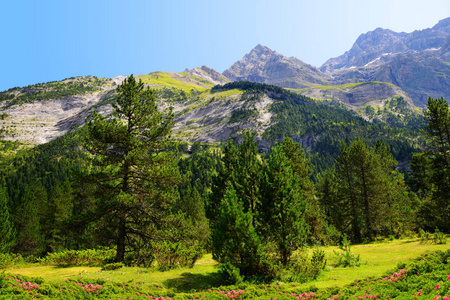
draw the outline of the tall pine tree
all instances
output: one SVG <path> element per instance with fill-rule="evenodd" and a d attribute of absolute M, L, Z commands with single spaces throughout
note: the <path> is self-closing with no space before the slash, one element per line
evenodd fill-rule
<path fill-rule="evenodd" d="M 137 241 L 148 243 L 156 236 L 164 238 L 163 232 L 156 234 L 161 228 L 167 228 L 167 223 L 171 220 L 170 215 L 172 207 L 177 200 L 178 194 L 176 185 L 181 179 L 177 165 L 177 153 L 168 149 L 173 121 L 173 114 L 171 108 L 164 113 L 160 112 L 151 89 L 145 87 L 142 81 L 137 82 L 132 75 L 117 87 L 117 99 L 114 103 L 114 118 L 107 119 L 94 111 L 91 121 L 87 122 L 84 147 L 93 155 L 93 170 L 86 180 L 95 185 L 97 204 L 96 217 L 103 218 L 113 233 L 117 250 L 116 261 L 123 262 L 129 241 Z"/>
<path fill-rule="evenodd" d="M 281 263 L 286 267 L 293 252 L 305 244 L 308 233 L 308 226 L 306 220 L 306 213 L 307 201 L 302 189 L 301 184 L 305 178 L 301 178 L 297 171 L 295 174 L 291 164 L 298 168 L 299 166 L 288 159 L 284 151 L 285 148 L 281 145 L 277 145 L 272 150 L 265 172 L 263 187 L 264 192 L 262 197 L 260 211 L 262 228 L 266 229 L 264 235 L 268 241 L 273 242 L 276 246 Z M 306 189 L 305 194 L 309 193 Z"/>

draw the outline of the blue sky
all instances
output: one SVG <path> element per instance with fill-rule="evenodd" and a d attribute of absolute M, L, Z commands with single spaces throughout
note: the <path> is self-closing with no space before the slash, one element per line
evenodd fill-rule
<path fill-rule="evenodd" d="M 322 0 L 170 0 L 97 0 L 53 0 L 16 0 L 0 2 L 0 30 L 2 42 L 0 49 L 1 64 L 0 91 L 13 87 L 62 79 L 74 76 L 91 75 L 110 78 L 119 75 L 149 73 L 155 71 L 179 71 L 205 65 L 222 72 L 242 57 L 259 43 L 287 56 L 294 56 L 312 65 L 319 67 L 329 58 L 338 56 L 349 50 L 359 35 L 378 27 L 407 32 L 432 27 L 440 20 L 450 16 L 450 0 L 352 0 L 344 1 Z"/>

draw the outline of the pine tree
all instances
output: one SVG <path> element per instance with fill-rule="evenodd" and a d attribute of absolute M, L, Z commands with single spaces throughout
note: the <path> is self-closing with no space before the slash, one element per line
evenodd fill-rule
<path fill-rule="evenodd" d="M 207 217 L 214 223 L 214 219 L 218 211 L 218 209 L 228 187 L 232 186 L 237 195 L 243 202 L 245 212 L 250 211 L 256 217 L 257 212 L 256 207 L 258 206 L 260 195 L 259 189 L 262 167 L 262 163 L 258 155 L 258 149 L 255 143 L 253 133 L 246 131 L 243 135 L 241 142 L 237 148 L 231 139 L 228 140 L 224 150 L 223 166 L 218 175 L 214 180 L 209 202 L 207 206 Z M 255 228 L 257 219 L 253 218 Z"/>
<path fill-rule="evenodd" d="M 393 234 L 400 222 L 404 227 L 412 222 L 405 220 L 405 216 L 410 216 L 411 202 L 404 183 L 403 177 L 395 168 L 397 163 L 390 152 L 389 147 L 379 141 L 373 148 L 367 146 L 362 138 L 358 138 L 348 146 L 344 143 L 341 148 L 341 152 L 336 160 L 336 167 L 337 191 L 327 195 L 322 192 L 322 196 L 332 197 L 337 203 L 330 203 L 329 199 L 322 199 L 322 203 L 331 207 L 324 209 L 329 212 L 333 208 L 337 208 L 339 212 L 328 213 L 338 219 L 331 219 L 336 226 L 351 236 L 353 242 L 361 242 L 365 239 L 372 241 L 377 234 Z"/>
<path fill-rule="evenodd" d="M 49 244 L 49 251 L 55 251 L 61 249 L 66 249 L 70 248 L 69 240 L 67 232 L 67 223 L 71 220 L 73 212 L 73 200 L 72 189 L 69 182 L 66 181 L 62 183 L 58 183 L 54 186 L 49 198 L 49 201 L 51 209 L 51 214 L 50 218 L 51 224 L 50 228 L 46 231 L 47 237 L 46 239 Z"/>
<path fill-rule="evenodd" d="M 92 174 L 86 179 L 96 186 L 97 207 L 96 216 L 103 218 L 113 231 L 117 250 L 116 261 L 123 263 L 128 241 L 138 240 L 148 243 L 154 236 L 156 231 L 161 228 L 166 228 L 166 222 L 170 220 L 171 209 L 178 196 L 176 184 L 181 180 L 177 165 L 177 152 L 167 150 L 169 144 L 171 130 L 173 123 L 173 114 L 170 107 L 165 113 L 160 112 L 151 89 L 145 87 L 142 81 L 137 82 L 132 75 L 117 87 L 117 98 L 113 105 L 115 118 L 107 119 L 94 111 L 91 121 L 87 122 L 84 147 L 93 155 L 93 165 Z"/>
<path fill-rule="evenodd" d="M 237 195 L 236 191 L 231 186 L 227 189 L 219 208 L 219 212 L 217 216 L 217 224 L 213 236 L 213 258 L 220 262 L 226 267 L 230 265 L 239 270 L 240 276 L 249 277 L 262 274 L 261 249 L 261 242 L 259 237 L 253 224 L 253 215 L 251 210 L 245 210 L 244 203 Z"/>
<path fill-rule="evenodd" d="M 450 109 L 448 104 L 444 98 L 436 99 L 428 98 L 427 108 L 424 112 L 424 119 L 427 123 L 426 128 L 426 132 L 429 138 L 427 142 L 427 154 L 431 155 L 432 167 L 431 180 L 434 185 L 435 190 L 433 191 L 432 200 L 428 205 L 431 206 L 431 216 L 429 213 L 427 219 L 427 225 L 436 226 L 450 232 L 450 205 L 448 199 L 450 192 Z M 430 207 L 423 208 L 428 211 Z"/>
<path fill-rule="evenodd" d="M 268 164 L 265 170 L 264 187 L 264 197 L 262 197 L 260 210 L 261 218 L 261 223 L 265 229 L 265 236 L 267 240 L 275 243 L 281 263 L 286 267 L 293 252 L 304 245 L 308 232 L 308 225 L 306 221 L 306 213 L 307 201 L 304 196 L 300 183 L 302 180 L 295 174 L 291 165 L 292 161 L 289 160 L 285 153 L 282 145 L 278 145 L 272 149 Z M 294 166 L 299 167 L 299 165 Z"/>
<path fill-rule="evenodd" d="M 0 253 L 7 253 L 14 247 L 16 239 L 16 231 L 10 217 L 8 206 L 8 198 L 7 193 L 5 188 L 0 187 Z"/>
<path fill-rule="evenodd" d="M 23 203 L 19 209 L 18 216 L 18 231 L 16 249 L 19 252 L 25 255 L 41 255 L 45 249 L 45 237 L 42 231 L 42 222 L 44 210 L 41 210 L 42 204 L 47 202 L 47 195 L 45 190 L 39 181 L 34 181 L 25 187 L 23 193 Z"/>

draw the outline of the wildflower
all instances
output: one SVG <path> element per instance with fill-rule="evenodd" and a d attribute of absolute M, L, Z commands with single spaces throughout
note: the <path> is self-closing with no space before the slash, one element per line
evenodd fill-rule
<path fill-rule="evenodd" d="M 435 289 L 436 291 L 440 288 L 440 284 L 436 284 Z"/>

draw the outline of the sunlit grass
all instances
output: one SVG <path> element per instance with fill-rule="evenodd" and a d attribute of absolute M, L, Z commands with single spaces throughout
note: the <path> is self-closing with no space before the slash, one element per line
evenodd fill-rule
<path fill-rule="evenodd" d="M 317 280 L 313 282 L 317 287 L 343 286 L 356 280 L 371 277 L 379 277 L 389 270 L 395 269 L 399 263 L 407 262 L 409 260 L 416 258 L 422 254 L 439 250 L 446 250 L 450 247 L 447 245 L 421 244 L 419 239 L 408 239 L 406 240 L 395 240 L 390 242 L 351 246 L 351 252 L 357 255 L 359 254 L 362 262 L 360 267 L 347 268 L 339 267 L 334 269 L 333 265 L 336 261 L 334 251 L 343 251 L 335 247 L 324 247 L 328 261 L 326 271 L 321 274 Z"/>
<path fill-rule="evenodd" d="M 197 262 L 193 268 L 181 268 L 162 272 L 154 268 L 148 268 L 126 267 L 112 271 L 103 271 L 98 267 L 70 267 L 64 268 L 52 266 L 31 266 L 6 270 L 7 273 L 18 274 L 31 277 L 40 277 L 49 282 L 57 282 L 67 280 L 83 280 L 89 282 L 112 282 L 138 286 L 145 290 L 163 292 L 169 291 L 182 292 L 194 292 L 221 285 L 217 272 L 217 263 L 212 258 L 211 254 L 207 254 Z M 337 286 L 343 286 L 357 280 L 371 277 L 380 278 L 388 271 L 396 269 L 399 263 L 404 263 L 425 253 L 448 249 L 449 245 L 420 244 L 419 239 L 409 239 L 407 240 L 396 240 L 388 242 L 351 246 L 351 252 L 361 256 L 361 266 L 352 268 L 334 267 L 336 256 L 333 251 L 343 251 L 336 247 L 319 247 L 326 252 L 327 264 L 326 270 L 321 274 L 317 280 L 303 284 L 304 288 L 313 285 L 319 288 Z M 298 287 L 297 283 L 293 284 L 293 288 Z"/>
<path fill-rule="evenodd" d="M 101 269 L 100 267 L 88 267 L 84 266 L 80 267 L 70 267 L 46 266 L 35 265 L 18 268 L 11 268 L 5 271 L 8 273 L 26 276 L 29 277 L 39 277 L 43 278 L 47 282 L 56 282 L 63 281 L 68 278 L 71 278 L 82 274 L 87 275 L 93 273 L 99 273 Z"/>
<path fill-rule="evenodd" d="M 164 87 L 169 88 L 175 88 L 187 92 L 191 92 L 192 90 L 196 92 L 203 92 L 209 88 L 205 87 L 185 82 L 173 78 L 168 74 L 164 72 L 155 72 L 145 75 L 138 75 L 137 78 L 141 79 L 144 83 L 149 85 L 154 88 Z"/>

